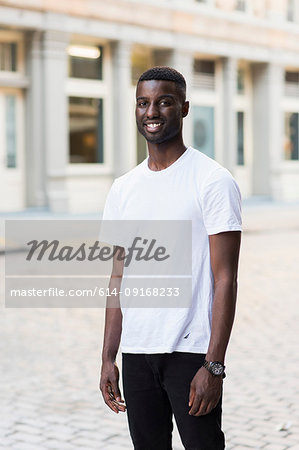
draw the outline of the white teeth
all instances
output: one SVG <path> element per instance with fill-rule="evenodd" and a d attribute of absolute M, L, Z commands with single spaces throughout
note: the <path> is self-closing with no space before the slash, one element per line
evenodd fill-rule
<path fill-rule="evenodd" d="M 147 124 L 147 127 L 151 128 L 155 128 L 160 126 L 162 124 L 158 123 L 149 123 L 151 124 Z"/>

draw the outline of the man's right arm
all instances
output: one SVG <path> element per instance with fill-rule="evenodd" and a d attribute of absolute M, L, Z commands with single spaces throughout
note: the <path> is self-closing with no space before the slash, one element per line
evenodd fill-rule
<path fill-rule="evenodd" d="M 105 402 L 114 412 L 125 411 L 126 407 L 123 403 L 124 401 L 121 397 L 119 386 L 119 371 L 116 362 L 116 357 L 119 347 L 122 328 L 122 316 L 119 299 L 119 294 L 123 271 L 123 260 L 119 260 L 119 255 L 122 256 L 124 250 L 120 247 L 118 247 L 118 251 L 113 258 L 113 265 L 112 272 L 109 284 L 109 290 L 110 294 L 114 292 L 117 295 L 112 295 L 107 297 L 104 338 L 102 357 L 102 364 L 100 380 L 100 388 Z"/>

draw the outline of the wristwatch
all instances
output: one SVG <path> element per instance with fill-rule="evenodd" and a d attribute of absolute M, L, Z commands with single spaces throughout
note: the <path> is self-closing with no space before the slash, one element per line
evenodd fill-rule
<path fill-rule="evenodd" d="M 214 376 L 221 376 L 224 378 L 225 376 L 225 372 L 224 374 L 225 367 L 221 362 L 215 361 L 210 361 L 204 360 L 203 367 L 204 367 Z"/>

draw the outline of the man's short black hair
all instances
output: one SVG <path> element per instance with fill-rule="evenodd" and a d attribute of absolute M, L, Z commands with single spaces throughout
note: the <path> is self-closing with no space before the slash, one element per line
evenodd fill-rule
<path fill-rule="evenodd" d="M 175 69 L 167 66 L 156 66 L 145 71 L 140 77 L 137 84 L 143 81 L 156 80 L 160 80 L 171 81 L 175 83 L 177 88 L 181 93 L 185 102 L 186 96 L 186 82 L 184 76 L 179 72 Z"/>

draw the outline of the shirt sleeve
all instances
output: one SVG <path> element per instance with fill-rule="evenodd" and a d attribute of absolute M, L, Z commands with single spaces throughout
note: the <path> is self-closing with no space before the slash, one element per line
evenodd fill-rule
<path fill-rule="evenodd" d="M 241 206 L 241 196 L 239 188 L 236 182 L 228 170 L 223 168 L 219 168 L 211 175 L 205 184 L 202 193 L 202 205 L 203 219 L 208 235 L 216 234 L 228 231 L 242 231 Z"/>
<path fill-rule="evenodd" d="M 122 225 L 121 216 L 119 207 L 120 203 L 120 197 L 117 185 L 115 181 L 114 181 L 107 196 L 104 209 L 101 223 L 99 236 L 99 240 L 107 244 L 118 246 L 125 246 L 125 231 Z"/>

